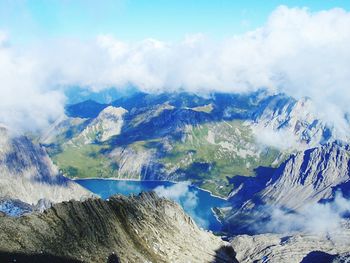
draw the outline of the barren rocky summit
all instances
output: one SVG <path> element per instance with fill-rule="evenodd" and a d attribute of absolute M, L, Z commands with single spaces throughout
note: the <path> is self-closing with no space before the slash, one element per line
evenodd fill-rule
<path fill-rule="evenodd" d="M 236 262 L 234 251 L 230 245 L 212 234 L 198 228 L 191 218 L 183 212 L 179 205 L 174 202 L 158 197 L 155 193 L 151 192 L 129 197 L 116 195 L 107 200 L 93 198 L 82 202 L 78 201 L 71 201 L 56 204 L 42 213 L 34 213 L 16 218 L 5 216 L 0 217 L 0 248 L 2 260 L 22 262 L 30 262 L 35 259 L 45 263 L 48 258 L 54 262 L 182 262 Z"/>

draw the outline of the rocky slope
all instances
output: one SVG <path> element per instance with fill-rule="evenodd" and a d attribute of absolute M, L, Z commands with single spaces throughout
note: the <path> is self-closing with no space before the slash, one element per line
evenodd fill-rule
<path fill-rule="evenodd" d="M 84 196 L 90 195 L 89 192 L 77 184 L 63 176 L 52 163 L 52 162 L 42 147 L 31 142 L 31 140 L 24 136 L 11 136 L 5 127 L 0 127 L 0 198 L 18 199 L 29 204 L 35 204 L 41 199 L 47 199 L 53 202 L 58 202 L 71 199 L 75 199 L 79 200 Z"/>
<path fill-rule="evenodd" d="M 231 200 L 234 207 L 230 212 L 226 212 L 226 219 L 229 224 L 232 231 L 245 232 L 245 228 L 257 221 L 268 220 L 272 213 L 276 212 L 276 210 L 288 212 L 305 212 L 304 210 L 311 205 L 321 202 L 329 201 L 333 200 L 337 191 L 341 191 L 347 195 L 349 190 L 348 185 L 350 179 L 350 149 L 348 145 L 344 145 L 338 142 L 335 142 L 294 154 L 276 169 L 265 175 L 265 180 L 258 184 L 257 180 L 250 185 L 242 183 L 239 190 L 232 195 Z"/>
<path fill-rule="evenodd" d="M 0 217 L 0 257 L 11 259 L 11 263 L 19 255 L 44 255 L 48 257 L 60 258 L 86 262 L 113 262 L 237 262 L 234 257 L 234 250 L 219 238 L 210 233 L 199 229 L 192 220 L 176 203 L 158 197 L 152 192 L 129 197 L 119 196 L 113 196 L 105 201 L 101 199 L 89 199 L 83 202 L 72 201 L 56 204 L 51 208 L 43 212 L 15 218 L 11 217 Z"/>
<path fill-rule="evenodd" d="M 108 106 L 101 111 L 98 116 L 89 123 L 79 135 L 71 142 L 74 143 L 80 143 L 87 144 L 97 142 L 102 142 L 106 141 L 112 137 L 120 134 L 123 123 L 123 116 L 127 111 L 121 107 L 117 108 L 112 106 Z"/>
<path fill-rule="evenodd" d="M 296 100 L 284 94 L 279 94 L 268 97 L 261 101 L 260 106 L 253 114 L 252 128 L 260 137 L 262 132 L 270 133 L 271 139 L 274 140 L 272 143 L 280 144 L 281 147 L 285 149 L 292 149 L 300 150 L 318 146 L 335 140 L 336 139 L 347 139 L 345 138 L 341 138 L 337 135 L 337 131 L 330 125 L 321 120 L 313 108 L 313 104 L 311 100 L 307 98 Z M 277 140 L 281 140 L 281 142 L 275 141 Z"/>
<path fill-rule="evenodd" d="M 346 253 L 350 251 L 349 244 L 350 231 L 344 229 L 343 236 L 342 234 L 343 239 L 338 241 L 324 238 L 316 235 L 297 234 L 288 236 L 276 234 L 266 234 L 251 236 L 245 235 L 241 235 L 234 238 L 231 243 L 236 253 L 236 257 L 239 262 L 244 263 L 254 262 L 259 263 L 269 262 L 274 263 L 313 263 L 348 262 L 346 261 L 340 261 L 348 257 Z"/>
<path fill-rule="evenodd" d="M 339 144 L 335 142 L 319 147 L 310 149 L 291 156 L 275 173 L 271 182 L 260 194 L 262 201 L 269 204 L 278 205 L 293 210 L 297 210 L 307 204 L 314 203 L 324 199 L 329 199 L 333 197 L 336 187 L 350 180 L 350 150 L 349 146 Z"/>

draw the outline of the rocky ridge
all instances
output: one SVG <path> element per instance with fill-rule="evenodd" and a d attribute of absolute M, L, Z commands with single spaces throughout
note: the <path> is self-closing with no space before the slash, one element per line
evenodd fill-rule
<path fill-rule="evenodd" d="M 120 134 L 123 123 L 123 115 L 128 111 L 120 107 L 117 108 L 112 106 L 108 106 L 102 110 L 96 118 L 86 126 L 84 130 L 73 140 L 79 141 L 84 144 L 92 143 L 96 141 L 98 142 L 102 142 L 106 141 L 112 137 Z"/>
<path fill-rule="evenodd" d="M 293 235 L 267 234 L 256 235 L 254 236 L 242 235 L 234 237 L 231 243 L 237 254 L 236 255 L 237 260 L 242 263 L 247 263 L 251 262 L 262 263 L 268 262 L 273 263 L 290 263 L 337 262 L 347 262 L 345 261 L 336 261 L 346 257 L 348 251 L 349 253 L 349 245 L 350 229 L 344 230 L 343 235 L 343 240 L 338 241 L 321 237 L 316 235 L 298 234 Z"/>
<path fill-rule="evenodd" d="M 35 213 L 17 218 L 9 217 L 0 217 L 0 250 L 8 256 L 12 254 L 14 259 L 16 254 L 34 255 L 41 254 L 87 262 L 106 262 L 111 257 L 117 260 L 113 262 L 237 262 L 234 257 L 234 252 L 230 246 L 219 238 L 210 233 L 199 229 L 191 218 L 185 214 L 177 203 L 158 197 L 155 193 L 151 192 L 129 197 L 115 195 L 105 201 L 97 198 L 84 201 L 72 201 L 56 204 L 42 213 Z"/>
<path fill-rule="evenodd" d="M 336 187 L 350 180 L 350 150 L 349 146 L 339 144 L 335 142 L 320 147 L 309 149 L 291 156 L 275 173 L 271 182 L 260 194 L 262 201 L 269 204 L 278 205 L 293 210 L 297 210 L 307 204 L 314 203 L 324 199 L 329 199 L 333 197 Z"/>
<path fill-rule="evenodd" d="M 349 146 L 337 142 L 333 142 L 322 146 L 310 149 L 294 154 L 269 175 L 265 175 L 266 179 L 259 185 L 259 184 L 247 186 L 243 183 L 238 191 L 230 198 L 234 208 L 227 212 L 226 210 L 226 219 L 231 230 L 238 231 L 238 233 L 242 233 L 257 222 L 268 220 L 272 213 L 278 210 L 287 213 L 303 213 L 306 208 L 321 202 L 331 202 L 335 197 L 337 192 L 342 192 L 348 195 L 348 189 L 347 185 L 350 180 L 350 155 Z M 244 196 L 251 196 L 247 199 L 241 198 Z M 249 190 L 244 190 L 246 186 Z"/>

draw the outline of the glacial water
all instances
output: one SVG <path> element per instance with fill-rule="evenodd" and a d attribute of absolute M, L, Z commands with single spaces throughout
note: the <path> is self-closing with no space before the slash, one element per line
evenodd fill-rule
<path fill-rule="evenodd" d="M 181 205 L 184 209 L 195 221 L 199 226 L 212 231 L 220 231 L 222 226 L 220 222 L 216 219 L 212 210 L 213 207 L 223 207 L 228 205 L 227 201 L 217 197 L 213 196 L 208 192 L 192 186 L 187 183 L 175 183 L 164 181 L 137 181 L 123 180 L 101 179 L 83 179 L 75 181 L 89 190 L 105 199 L 112 195 L 117 194 L 127 195 L 134 194 L 138 194 L 143 191 L 155 191 L 158 195 L 166 197 L 175 201 Z"/>

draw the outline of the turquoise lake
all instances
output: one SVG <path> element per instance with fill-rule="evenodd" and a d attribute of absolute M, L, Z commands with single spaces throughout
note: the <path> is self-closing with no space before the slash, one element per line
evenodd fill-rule
<path fill-rule="evenodd" d="M 105 199 L 112 195 L 117 194 L 127 195 L 134 194 L 138 194 L 143 191 L 154 191 L 159 195 L 173 200 L 180 204 L 186 212 L 188 214 L 192 217 L 199 226 L 212 231 L 220 231 L 222 226 L 220 222 L 216 219 L 212 210 L 213 207 L 220 207 L 229 206 L 228 202 L 220 198 L 213 196 L 208 192 L 195 187 L 186 183 L 175 183 L 164 181 L 139 181 L 104 179 L 84 179 L 80 180 L 74 180 L 79 184 L 94 193 Z"/>

